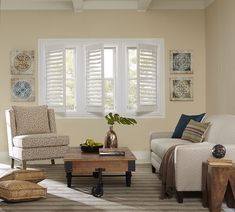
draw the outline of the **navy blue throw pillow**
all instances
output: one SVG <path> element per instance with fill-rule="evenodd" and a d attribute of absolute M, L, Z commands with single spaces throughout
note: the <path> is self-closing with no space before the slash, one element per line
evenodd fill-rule
<path fill-rule="evenodd" d="M 205 114 L 206 113 L 201 113 L 203 114 L 195 115 L 188 115 L 182 114 L 177 124 L 173 134 L 172 137 L 173 138 L 181 138 L 184 130 L 191 119 L 195 120 L 193 121 L 202 122 L 200 121 L 204 118 Z"/>

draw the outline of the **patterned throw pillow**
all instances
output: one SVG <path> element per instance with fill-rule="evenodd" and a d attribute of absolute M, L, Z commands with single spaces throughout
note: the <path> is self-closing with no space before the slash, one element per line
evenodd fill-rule
<path fill-rule="evenodd" d="M 44 106 L 30 106 L 26 107 L 22 106 L 14 106 L 12 107 L 14 111 L 15 115 L 16 123 L 16 131 L 17 135 L 37 134 L 46 133 L 50 133 L 49 121 L 48 116 L 48 111 L 47 106 L 43 105 Z"/>
<path fill-rule="evenodd" d="M 37 199 L 41 198 L 45 198 L 47 193 L 47 189 L 37 184 L 31 182 L 18 180 L 8 180 L 6 181 L 0 182 L 0 198 L 5 200 L 9 202 L 15 202 L 28 201 Z"/>
<path fill-rule="evenodd" d="M 192 120 L 190 120 L 190 121 L 186 127 L 181 138 L 185 140 L 188 140 L 194 143 L 197 143 L 202 142 L 205 137 L 206 132 L 209 127 L 210 123 L 203 123 Z"/>

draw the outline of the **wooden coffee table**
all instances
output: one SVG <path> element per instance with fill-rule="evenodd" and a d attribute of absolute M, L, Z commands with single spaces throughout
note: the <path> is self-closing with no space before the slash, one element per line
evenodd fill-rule
<path fill-rule="evenodd" d="M 80 176 L 78 174 L 92 174 L 96 173 L 99 178 L 98 182 L 97 187 L 93 188 L 93 190 L 98 188 L 98 191 L 100 188 L 103 192 L 102 172 L 109 173 L 117 173 L 124 172 L 126 177 L 126 186 L 131 186 L 131 176 L 132 176 L 131 172 L 135 170 L 135 162 L 136 158 L 130 150 L 126 147 L 122 147 L 117 149 L 120 150 L 125 151 L 125 156 L 101 156 L 97 153 L 87 153 L 81 152 L 80 147 L 70 147 L 64 157 L 64 166 L 66 174 L 67 180 L 67 186 L 71 188 L 72 177 Z"/>

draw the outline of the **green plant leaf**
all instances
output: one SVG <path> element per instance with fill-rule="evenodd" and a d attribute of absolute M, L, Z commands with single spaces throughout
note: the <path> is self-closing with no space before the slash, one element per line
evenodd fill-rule
<path fill-rule="evenodd" d="M 128 119 L 134 124 L 137 124 L 137 121 L 135 119 L 131 118 Z"/>
<path fill-rule="evenodd" d="M 108 125 L 114 125 L 114 122 L 112 120 L 108 120 Z"/>
<path fill-rule="evenodd" d="M 109 115 L 110 119 L 113 120 L 114 120 L 113 114 L 110 112 Z"/>
<path fill-rule="evenodd" d="M 120 118 L 119 114 L 114 114 L 114 121 L 118 122 L 120 125 Z"/>
<path fill-rule="evenodd" d="M 108 124 L 110 125 L 114 125 L 116 123 L 126 125 L 132 125 L 137 124 L 137 121 L 135 119 L 131 118 L 123 117 L 116 113 L 114 115 L 111 111 L 109 114 L 105 116 L 105 120 L 106 119 Z"/>

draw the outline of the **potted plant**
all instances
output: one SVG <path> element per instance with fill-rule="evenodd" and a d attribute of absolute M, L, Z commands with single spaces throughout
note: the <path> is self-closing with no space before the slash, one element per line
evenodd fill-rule
<path fill-rule="evenodd" d="M 105 140 L 105 148 L 116 148 L 118 147 L 118 143 L 117 136 L 113 129 L 113 126 L 115 123 L 125 125 L 132 125 L 137 124 L 137 121 L 135 119 L 131 118 L 123 117 L 116 113 L 115 114 L 111 113 L 109 113 L 109 114 L 105 116 L 105 118 L 107 122 L 108 125 L 110 125 L 109 130 L 107 133 Z"/>

